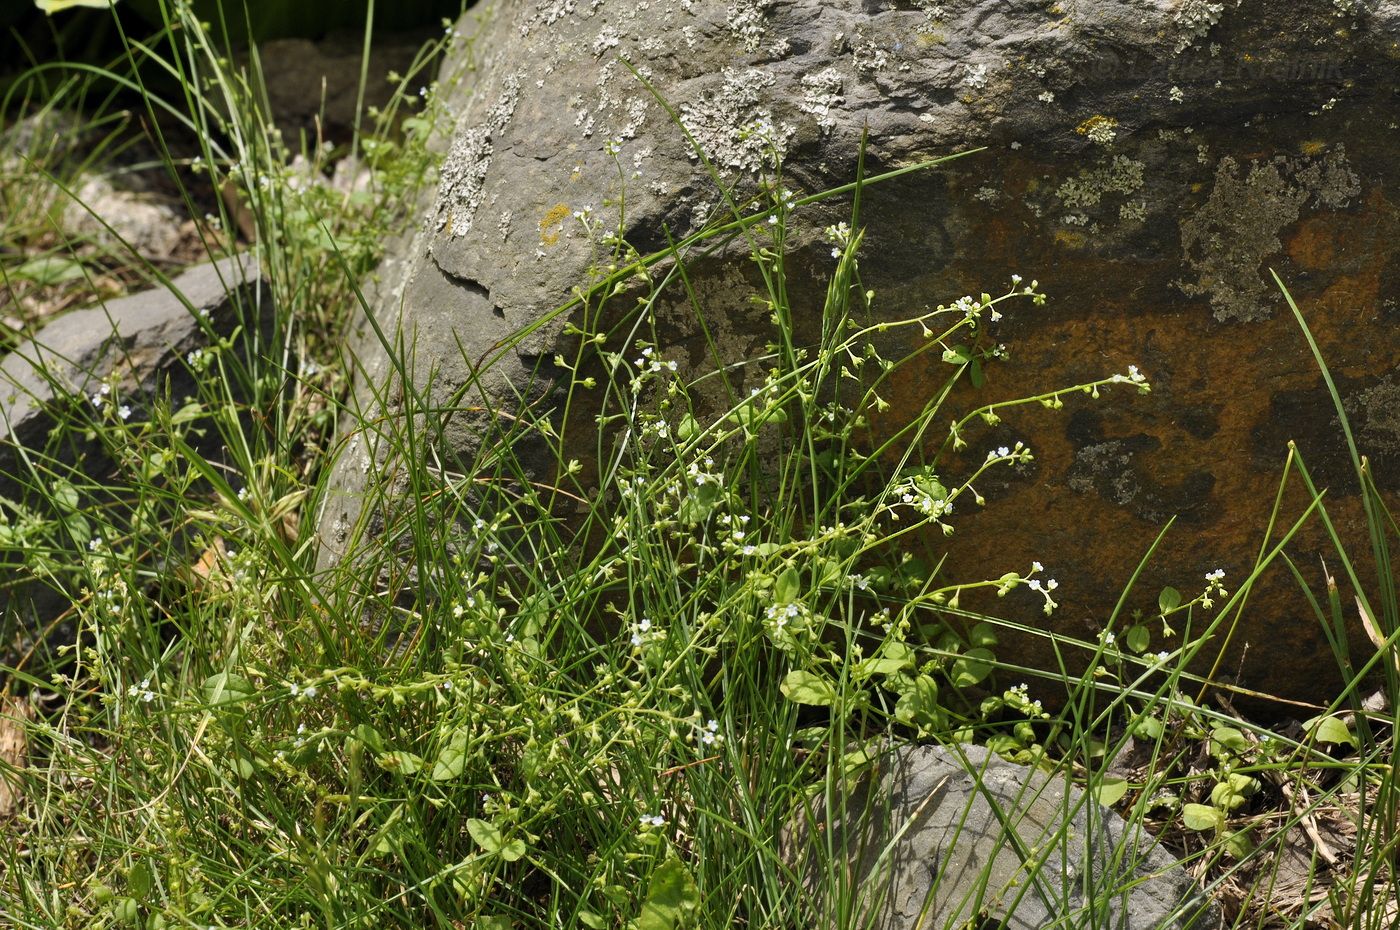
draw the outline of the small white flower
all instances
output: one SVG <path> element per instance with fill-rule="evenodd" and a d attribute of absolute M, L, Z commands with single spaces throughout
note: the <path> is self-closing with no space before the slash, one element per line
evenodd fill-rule
<path fill-rule="evenodd" d="M 666 822 L 664 818 L 658 814 L 645 814 L 640 817 L 640 823 L 644 826 L 649 826 L 653 828 L 658 828 L 664 826 Z"/>
<path fill-rule="evenodd" d="M 121 420 L 125 420 L 129 419 L 132 413 L 131 406 L 123 404 L 118 409 L 118 414 Z"/>

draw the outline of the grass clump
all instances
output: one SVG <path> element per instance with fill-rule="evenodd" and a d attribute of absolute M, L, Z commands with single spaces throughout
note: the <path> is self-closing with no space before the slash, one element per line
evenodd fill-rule
<path fill-rule="evenodd" d="M 3 717 L 26 751 L 0 763 L 6 785 L 0 912 L 18 926 L 521 927 L 857 926 L 862 896 L 829 850 L 820 894 L 783 842 L 811 800 L 845 798 L 891 739 L 984 743 L 1005 757 L 1075 775 L 1100 800 L 1165 833 L 1242 927 L 1385 926 L 1394 878 L 1394 645 L 1400 618 L 1388 573 L 1372 600 L 1339 540 L 1333 540 L 1379 651 L 1365 663 L 1336 648 L 1348 683 L 1336 703 L 1295 732 L 1271 733 L 1199 698 L 1207 681 L 1185 669 L 1217 644 L 1303 520 L 1328 517 L 1299 457 L 1287 463 L 1308 487 L 1306 512 L 1267 526 L 1253 572 L 1236 587 L 1212 571 L 1196 596 L 1161 591 L 1156 618 L 1111 617 L 1098 641 L 1080 641 L 1036 627 L 1056 607 L 1055 582 L 1040 562 L 982 579 L 937 561 L 935 542 L 976 504 L 984 475 L 1030 461 L 1025 445 L 976 448 L 1010 403 L 1058 408 L 1080 393 L 1126 400 L 1148 386 L 1136 368 L 1017 401 L 950 412 L 960 384 L 978 387 L 1001 353 L 993 325 L 1003 313 L 1032 312 L 1045 298 L 1032 280 L 898 320 L 878 318 L 860 272 L 863 176 L 846 188 L 799 197 L 776 170 L 750 195 L 729 192 L 730 215 L 660 253 L 643 255 L 581 214 L 605 269 L 566 307 L 573 352 L 553 361 L 563 383 L 554 403 L 503 405 L 489 364 L 445 403 L 393 332 L 380 330 L 397 383 L 369 388 L 377 408 L 401 390 L 403 415 L 382 418 L 346 396 L 352 361 L 336 351 L 382 243 L 428 179 L 435 109 L 338 151 L 315 142 L 296 153 L 269 128 L 255 80 L 227 65 L 197 21 L 176 10 L 162 39 L 129 48 L 180 78 L 180 101 L 145 96 L 150 127 L 185 126 L 193 149 L 153 128 L 161 168 L 187 190 L 189 210 L 214 203 L 224 235 L 206 243 L 256 254 L 276 311 L 187 360 L 200 390 L 123 418 L 124 397 L 63 408 L 60 432 L 92 433 L 113 463 L 97 475 L 36 449 L 6 479 L 20 490 L 0 502 L 0 557 L 61 594 L 77 638 L 50 660 L 22 654 L 8 660 Z M 707 313 L 687 284 L 693 262 L 721 248 L 751 255 L 772 337 L 760 356 L 684 375 L 660 310 L 680 298 L 704 333 Z M 317 502 L 325 493 L 335 418 L 377 441 L 368 509 L 386 522 L 329 571 L 317 569 Z M 790 250 L 814 201 L 850 196 L 849 220 L 824 229 L 832 260 L 818 323 L 801 325 L 788 290 Z M 926 407 L 908 422 L 885 427 L 883 391 L 900 368 L 934 359 L 946 367 Z M 1089 669 L 1080 675 L 1021 667 L 998 648 L 1009 630 L 1046 636 Z M 960 601 L 977 588 L 1023 599 L 1021 621 L 969 613 Z M 1357 454 L 1380 567 L 1395 526 Z M 25 263 L 53 245 L 29 220 L 7 232 Z M 1051 714 L 1020 680 L 1058 680 L 1067 702 Z M 1345 626 L 1335 586 L 1311 601 L 1329 630 Z M 464 422 L 474 436 L 467 458 L 447 458 L 441 438 Z M 59 186 L 31 160 L 16 178 Z M 1347 842 L 1317 837 L 1345 821 Z M 1362 684 L 1383 676 L 1379 701 Z M 917 539 L 935 558 L 910 557 Z"/>

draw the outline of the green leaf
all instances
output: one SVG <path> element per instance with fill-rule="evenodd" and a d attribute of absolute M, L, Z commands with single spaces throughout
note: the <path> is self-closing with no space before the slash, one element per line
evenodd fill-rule
<path fill-rule="evenodd" d="M 602 930 L 606 925 L 606 921 L 600 916 L 593 912 L 581 909 L 578 913 L 578 917 L 581 922 L 592 930 Z"/>
<path fill-rule="evenodd" d="M 501 853 L 506 844 L 501 829 L 491 822 L 475 818 L 471 818 L 466 821 L 467 830 L 473 839 L 484 852 L 492 855 Z"/>
<path fill-rule="evenodd" d="M 961 365 L 969 362 L 972 358 L 972 353 L 966 346 L 958 345 L 944 350 L 942 356 L 942 360 L 947 363 L 957 365 Z"/>
<path fill-rule="evenodd" d="M 673 930 L 697 911 L 700 904 L 700 894 L 692 876 L 678 858 L 671 856 L 660 865 L 652 874 L 646 898 L 635 923 L 637 930 Z"/>
<path fill-rule="evenodd" d="M 51 501 L 66 510 L 73 510 L 77 508 L 79 503 L 79 495 L 75 488 L 68 482 L 60 480 L 54 482 L 51 487 L 49 496 Z"/>
<path fill-rule="evenodd" d="M 1149 741 L 1154 741 L 1160 739 L 1164 732 L 1164 725 L 1159 718 L 1151 716 L 1142 716 L 1133 722 L 1133 734 L 1137 738 Z"/>
<path fill-rule="evenodd" d="M 895 718 L 903 722 L 929 728 L 942 726 L 944 722 L 937 683 L 934 679 L 927 675 L 919 675 L 908 688 L 904 690 L 896 704 L 895 711 Z"/>
<path fill-rule="evenodd" d="M 515 926 L 509 917 L 502 915 L 490 915 L 488 916 L 478 916 L 473 919 L 471 926 L 476 930 L 511 930 Z"/>
<path fill-rule="evenodd" d="M 1254 851 L 1255 846 L 1248 830 L 1244 829 L 1232 833 L 1226 837 L 1224 847 L 1228 855 L 1239 860 L 1245 859 Z"/>
<path fill-rule="evenodd" d="M 1181 602 L 1181 595 L 1179 591 L 1172 587 L 1168 586 L 1163 588 L 1159 595 L 1158 601 L 1159 611 L 1164 614 L 1177 608 Z"/>
<path fill-rule="evenodd" d="M 508 862 L 513 862 L 518 860 L 526 854 L 527 848 L 523 840 L 518 837 L 508 842 L 501 848 L 500 853 L 502 859 Z"/>
<path fill-rule="evenodd" d="M 700 434 L 700 428 L 699 424 L 693 416 L 687 413 L 681 419 L 677 427 L 676 433 L 678 438 L 683 441 L 687 442 L 693 439 Z"/>
<path fill-rule="evenodd" d="M 974 388 L 979 389 L 983 387 L 986 381 L 981 360 L 973 358 L 970 366 L 969 372 L 971 383 Z"/>
<path fill-rule="evenodd" d="M 375 728 L 367 724 L 360 724 L 352 729 L 352 735 L 367 747 L 371 752 L 380 753 L 384 752 L 382 737 Z"/>
<path fill-rule="evenodd" d="M 678 514 L 681 520 L 688 524 L 695 524 L 703 522 L 709 517 L 721 496 L 722 492 L 718 484 L 711 482 L 707 482 L 691 489 L 682 503 Z"/>
<path fill-rule="evenodd" d="M 464 772 L 470 738 L 469 730 L 460 727 L 450 735 L 439 751 L 429 777 L 435 781 L 444 781 L 459 777 Z"/>
<path fill-rule="evenodd" d="M 1244 774 L 1232 773 L 1213 787 L 1210 798 L 1212 806 L 1224 811 L 1234 811 L 1243 805 L 1247 799 L 1258 791 L 1260 784 L 1256 779 Z"/>
<path fill-rule="evenodd" d="M 13 276 L 28 280 L 39 286 L 49 286 L 83 277 L 83 267 L 81 263 L 62 256 L 46 256 L 32 259 L 22 264 L 9 273 Z M 108 5 L 106 0 L 101 0 L 100 5 L 104 7 Z M 97 5 L 90 3 L 86 5 Z"/>
<path fill-rule="evenodd" d="M 1358 746 L 1358 742 L 1356 737 L 1342 720 L 1334 716 L 1325 716 L 1314 718 L 1306 724 L 1316 741 L 1330 744 Z"/>
<path fill-rule="evenodd" d="M 1135 624 L 1128 629 L 1125 636 L 1125 641 L 1129 649 L 1138 654 L 1145 652 L 1151 643 L 1151 634 L 1149 628 L 1142 624 Z"/>
<path fill-rule="evenodd" d="M 988 622 L 978 622 L 968 633 L 968 641 L 971 646 L 978 647 L 990 647 L 998 644 L 995 628 Z"/>
<path fill-rule="evenodd" d="M 957 658 L 952 665 L 952 674 L 955 685 L 960 688 L 976 685 L 983 681 L 992 671 L 994 656 L 990 651 L 984 648 L 974 648 Z"/>
<path fill-rule="evenodd" d="M 253 684 L 247 679 L 230 672 L 220 672 L 207 678 L 202 686 L 202 693 L 207 704 L 211 707 L 216 707 L 240 703 L 251 698 L 255 692 Z"/>
<path fill-rule="evenodd" d="M 1129 785 L 1127 779 L 1117 776 L 1105 776 L 1096 787 L 1096 795 L 1099 803 L 1107 807 L 1112 807 L 1126 795 Z"/>
<path fill-rule="evenodd" d="M 413 775 L 420 771 L 423 765 L 422 758 L 412 753 L 401 751 L 391 751 L 379 755 L 376 759 L 376 764 L 388 771 L 396 771 L 405 776 Z"/>
<path fill-rule="evenodd" d="M 1243 733 L 1237 728 L 1221 726 L 1213 729 L 1211 733 L 1212 743 L 1212 753 L 1218 755 L 1226 749 L 1234 753 L 1245 753 L 1250 747 L 1250 743 Z"/>
<path fill-rule="evenodd" d="M 794 603 L 798 598 L 801 592 L 801 580 L 798 571 L 793 567 L 789 567 L 777 577 L 774 588 L 774 600 L 780 604 Z"/>
<path fill-rule="evenodd" d="M 1225 816 L 1223 812 L 1212 806 L 1195 803 L 1187 803 L 1182 807 L 1183 821 L 1188 829 L 1200 831 L 1217 830 L 1223 827 L 1225 822 Z"/>
<path fill-rule="evenodd" d="M 914 659 L 914 653 L 905 643 L 890 639 L 883 645 L 877 655 L 861 662 L 856 667 L 858 677 L 863 679 L 875 675 L 893 675 L 911 666 Z"/>
<path fill-rule="evenodd" d="M 819 706 L 828 706 L 835 702 L 837 695 L 834 685 L 825 677 L 815 673 L 799 670 L 792 670 L 785 676 L 780 686 L 781 691 L 787 698 L 795 703 Z"/>
<path fill-rule="evenodd" d="M 127 877 L 127 887 L 131 896 L 142 901 L 148 900 L 155 884 L 153 871 L 148 861 L 142 858 L 130 870 Z"/>

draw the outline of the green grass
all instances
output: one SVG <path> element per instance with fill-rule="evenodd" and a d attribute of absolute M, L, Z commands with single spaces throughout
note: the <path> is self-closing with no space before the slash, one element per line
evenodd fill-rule
<path fill-rule="evenodd" d="M 429 183 L 440 112 L 367 120 L 351 151 L 306 150 L 307 173 L 268 126 L 256 79 L 231 68 L 189 20 L 157 42 L 130 41 L 129 67 L 80 73 L 41 69 L 46 95 L 13 98 L 6 116 L 97 96 L 113 80 L 139 92 L 152 66 L 180 78 L 180 100 L 144 93 L 148 124 L 202 140 L 193 152 L 154 131 L 162 169 L 183 186 L 190 209 L 227 181 L 237 192 L 278 312 L 192 361 L 201 391 L 121 419 L 119 387 L 109 404 L 66 404 L 56 440 L 91 433 L 113 463 L 106 473 L 66 465 L 54 449 L 33 450 L 11 476 L 23 493 L 0 502 L 0 562 L 12 580 L 37 578 L 62 595 L 77 641 L 14 656 L 1 685 L 9 728 L 28 740 L 23 763 L 0 762 L 19 799 L 0 823 L 0 914 L 13 927 L 758 927 L 861 926 L 862 894 L 837 850 L 817 843 L 807 865 L 783 847 L 815 800 L 837 810 L 890 739 L 986 744 L 1004 756 L 1068 776 L 1168 843 L 1221 902 L 1233 927 L 1280 927 L 1391 926 L 1396 838 L 1394 717 L 1400 673 L 1389 660 L 1400 625 L 1392 577 L 1368 591 L 1362 564 L 1387 567 L 1394 524 L 1348 432 L 1375 545 L 1358 557 L 1332 531 L 1341 586 L 1305 596 L 1334 640 L 1345 681 L 1333 708 L 1298 731 L 1274 733 L 1198 700 L 1210 662 L 1266 571 L 1290 571 L 1307 593 L 1307 573 L 1287 560 L 1286 542 L 1306 520 L 1332 528 L 1324 496 L 1293 453 L 1249 577 L 1160 593 L 1160 616 L 1137 620 L 1117 611 L 1096 642 L 1046 632 L 1056 587 L 1038 564 L 992 579 L 906 557 L 909 539 L 934 537 L 979 502 L 978 479 L 1029 459 L 1030 449 L 978 450 L 981 432 L 1006 405 L 954 410 L 954 389 L 997 363 L 994 315 L 1032 312 L 1044 296 L 1023 281 L 897 322 L 880 316 L 860 277 L 863 175 L 840 190 L 788 195 L 779 167 L 701 233 L 651 256 L 578 218 L 599 249 L 599 271 L 559 313 L 575 337 L 556 404 L 505 404 L 487 386 L 490 368 L 444 403 L 385 318 L 376 321 L 396 377 L 356 403 L 346 389 L 356 361 L 337 354 L 379 253 Z M 702 333 L 717 310 L 695 301 L 687 269 L 719 246 L 751 252 L 773 328 L 767 351 L 750 361 L 715 357 L 698 379 L 680 371 L 653 309 L 682 300 Z M 337 424 L 376 442 L 370 510 L 385 519 L 338 567 L 318 570 L 315 540 Z M 826 231 L 835 254 L 820 326 L 795 328 L 787 295 L 787 239 L 816 199 L 849 202 L 849 222 Z M 93 263 L 114 261 L 56 237 L 40 213 L 6 213 L 4 283 L 39 256 L 71 262 L 80 275 L 38 286 L 90 289 Z M 928 353 L 945 363 L 946 383 L 910 423 L 876 430 L 890 376 Z M 1074 394 L 1130 405 L 1147 382 L 1134 370 L 1014 402 L 1056 408 Z M 78 166 L 33 160 L 5 176 L 8 196 L 60 198 Z M 1010 631 L 1052 637 L 1070 672 L 1021 667 L 997 645 Z M 1010 842 L 1028 864 L 1025 888 L 1062 888 L 1067 871 Z M 1377 657 L 1347 656 L 1343 631 L 1361 610 L 1375 630 Z M 358 194 L 334 187 L 320 169 L 347 155 L 369 174 Z M 984 587 L 1008 594 L 1005 618 L 968 613 L 960 595 Z M 476 442 L 464 461 L 442 458 L 440 436 L 466 423 Z M 1119 888 L 1101 888 L 1063 926 L 1088 927 Z M 224 199 L 210 254 L 232 246 L 238 222 Z M 1064 709 L 1049 714 L 1017 682 L 1065 693 Z M 1302 483 L 1310 506 L 1286 513 L 1286 482 Z M 881 357 L 893 334 L 918 347 L 907 357 Z M 968 900 L 968 917 L 1004 891 L 989 885 Z M 396 387 L 403 414 L 377 414 Z M 1168 535 L 1143 541 L 1144 565 Z"/>

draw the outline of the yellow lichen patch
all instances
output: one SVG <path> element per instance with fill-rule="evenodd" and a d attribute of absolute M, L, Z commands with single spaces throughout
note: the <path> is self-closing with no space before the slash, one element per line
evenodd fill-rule
<path fill-rule="evenodd" d="M 1055 232 L 1054 237 L 1057 244 L 1072 249 L 1079 249 L 1083 247 L 1086 241 L 1084 236 L 1080 233 L 1069 230 L 1060 229 Z"/>
<path fill-rule="evenodd" d="M 562 231 L 562 223 L 570 215 L 570 210 L 567 204 L 559 203 L 547 211 L 539 222 L 540 240 L 542 244 L 551 246 L 557 243 Z"/>
<path fill-rule="evenodd" d="M 1118 125 L 1117 119 L 1100 114 L 1096 114 L 1083 121 L 1075 130 L 1080 135 L 1089 135 L 1106 131 L 1112 132 Z"/>
<path fill-rule="evenodd" d="M 1320 154 L 1326 149 L 1326 142 L 1318 140 L 1309 140 L 1302 143 L 1299 148 L 1302 154 L 1312 156 Z"/>

